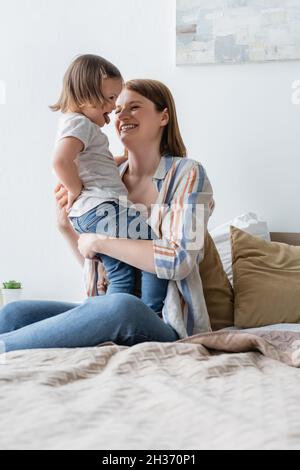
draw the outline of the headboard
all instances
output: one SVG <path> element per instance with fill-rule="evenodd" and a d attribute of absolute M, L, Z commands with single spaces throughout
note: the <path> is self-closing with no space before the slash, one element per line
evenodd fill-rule
<path fill-rule="evenodd" d="M 271 232 L 271 240 L 275 242 L 279 242 L 289 244 L 289 245 L 300 246 L 300 233 L 295 233 L 275 232 Z"/>

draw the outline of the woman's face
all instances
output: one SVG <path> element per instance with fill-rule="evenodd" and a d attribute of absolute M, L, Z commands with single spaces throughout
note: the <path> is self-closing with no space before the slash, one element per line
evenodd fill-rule
<path fill-rule="evenodd" d="M 151 144 L 155 144 L 160 145 L 163 129 L 168 123 L 169 118 L 167 109 L 162 112 L 158 112 L 155 107 L 154 103 L 136 92 L 124 88 L 118 98 L 116 105 L 116 117 L 115 124 L 117 132 L 124 146 L 130 150 L 132 148 L 136 149 L 139 145 L 144 146 Z"/>

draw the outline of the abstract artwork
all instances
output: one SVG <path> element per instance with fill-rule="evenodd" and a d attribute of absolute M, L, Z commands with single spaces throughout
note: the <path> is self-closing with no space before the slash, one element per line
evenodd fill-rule
<path fill-rule="evenodd" d="M 293 60 L 300 59 L 300 0 L 177 0 L 177 64 L 207 64 L 261 62 L 280 60 Z"/>

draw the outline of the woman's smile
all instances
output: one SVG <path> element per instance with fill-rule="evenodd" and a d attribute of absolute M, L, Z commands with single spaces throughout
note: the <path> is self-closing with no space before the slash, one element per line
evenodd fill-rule
<path fill-rule="evenodd" d="M 138 125 L 136 124 L 122 124 L 121 126 L 120 124 L 119 130 L 120 128 L 120 133 L 123 134 L 131 132 L 136 129 L 137 129 Z"/>

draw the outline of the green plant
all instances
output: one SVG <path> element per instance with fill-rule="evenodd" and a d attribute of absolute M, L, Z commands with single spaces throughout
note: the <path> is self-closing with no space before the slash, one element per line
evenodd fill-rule
<path fill-rule="evenodd" d="M 7 281 L 9 282 L 4 282 L 3 284 L 3 288 L 6 289 L 21 289 L 22 287 L 21 283 L 20 282 L 12 281 Z"/>

